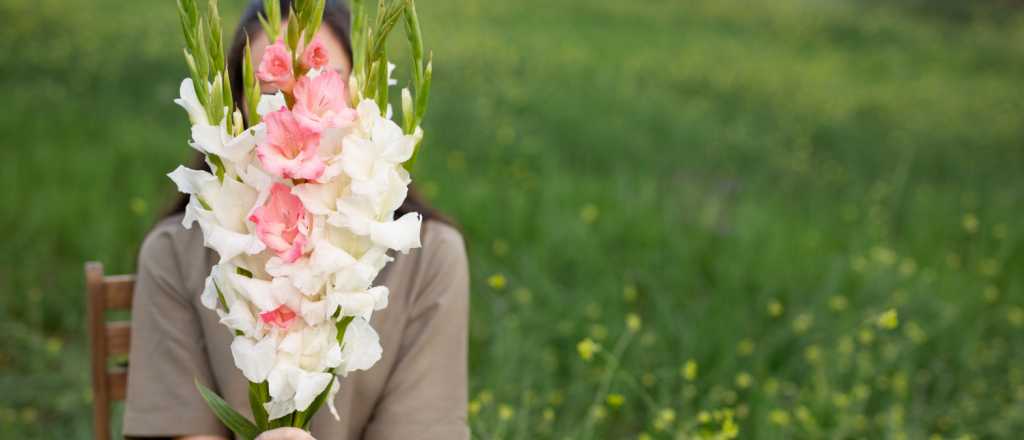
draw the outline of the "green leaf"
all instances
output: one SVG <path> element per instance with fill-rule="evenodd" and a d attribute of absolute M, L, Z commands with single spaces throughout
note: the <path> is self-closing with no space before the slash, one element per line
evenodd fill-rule
<path fill-rule="evenodd" d="M 198 382 L 198 378 L 195 378 L 195 384 L 203 398 L 217 417 L 225 426 L 244 440 L 252 440 L 259 435 L 261 431 L 250 421 L 236 411 L 218 395 Z"/>
<path fill-rule="evenodd" d="M 377 65 L 378 78 L 376 80 L 376 84 L 378 88 L 376 95 L 377 97 L 377 103 L 381 110 L 382 114 L 386 114 L 389 101 L 388 92 L 389 94 L 388 75 L 388 62 L 386 54 L 386 50 L 382 52 Z"/>
<path fill-rule="evenodd" d="M 305 40 L 307 43 L 311 42 L 321 26 L 322 22 L 325 5 L 325 0 L 314 0 L 310 2 L 312 10 L 308 19 L 308 23 L 305 32 Z"/>
<path fill-rule="evenodd" d="M 208 85 L 205 77 L 200 74 L 198 67 L 194 58 L 187 48 L 184 53 L 191 77 L 193 81 L 193 87 L 196 93 L 198 101 L 202 106 L 204 110 L 208 108 L 210 99 Z"/>
<path fill-rule="evenodd" d="M 431 53 L 425 70 L 424 71 L 421 83 L 416 85 L 416 103 L 415 101 L 416 115 L 415 122 L 417 126 L 422 122 L 429 102 L 429 98 L 432 81 L 432 53 Z"/>
<path fill-rule="evenodd" d="M 221 21 L 217 0 L 209 0 L 208 6 L 207 25 L 209 31 L 208 46 L 208 51 L 211 57 L 214 71 L 224 71 L 225 67 L 224 56 Z"/>
<path fill-rule="evenodd" d="M 259 13 L 257 16 L 266 35 L 269 41 L 274 42 L 272 41 L 276 40 L 277 35 L 272 24 L 265 17 L 263 13 Z"/>
<path fill-rule="evenodd" d="M 260 117 L 257 110 L 261 97 L 261 93 L 258 81 L 256 80 L 251 55 L 251 49 L 250 42 L 247 35 L 244 51 L 243 72 L 244 95 L 246 99 L 246 113 L 248 126 L 252 127 L 260 122 Z"/>
<path fill-rule="evenodd" d="M 196 25 L 195 29 L 196 45 L 192 51 L 194 57 L 197 65 L 199 74 L 203 79 L 204 84 L 210 73 L 210 64 L 209 55 L 204 40 L 206 34 L 203 22 L 199 21 Z"/>
<path fill-rule="evenodd" d="M 354 317 L 348 316 L 343 318 L 336 324 L 337 332 L 337 340 L 339 344 L 342 344 L 348 325 L 353 321 Z"/>
<path fill-rule="evenodd" d="M 209 154 L 207 157 L 216 169 L 215 168 L 215 172 L 220 182 L 223 182 L 224 177 L 225 173 L 225 168 L 224 164 L 222 160 L 218 155 L 214 154 Z"/>
<path fill-rule="evenodd" d="M 219 72 L 215 77 L 212 84 L 210 104 L 207 110 L 211 126 L 219 124 L 224 117 L 224 107 L 226 104 L 224 101 L 224 97 L 222 77 Z M 222 177 L 220 181 L 224 181 Z"/>
<path fill-rule="evenodd" d="M 358 80 L 361 82 L 365 80 L 365 41 L 364 43 L 365 31 L 366 13 L 363 0 L 351 0 L 351 33 L 353 56 L 353 72 Z"/>
<path fill-rule="evenodd" d="M 314 400 L 307 409 L 296 414 L 293 422 L 293 426 L 301 429 L 306 430 L 316 412 L 322 407 L 330 393 L 330 392 L 334 385 L 335 379 L 332 378 L 331 382 L 329 384 Z M 333 368 L 331 371 L 333 375 Z"/>
<path fill-rule="evenodd" d="M 283 427 L 291 427 L 295 412 L 293 412 L 276 419 L 270 420 L 268 424 L 268 429 L 273 429 Z"/>
<path fill-rule="evenodd" d="M 293 54 L 296 53 L 300 35 L 300 30 L 301 24 L 292 22 L 288 27 L 285 40 L 287 45 Z M 289 16 L 294 18 L 297 14 L 295 8 L 295 4 L 292 2 L 290 14 Z"/>
<path fill-rule="evenodd" d="M 404 4 L 400 3 L 395 3 L 385 7 L 378 12 L 378 19 L 374 31 L 374 35 L 369 56 L 371 57 L 371 61 L 376 61 L 376 58 L 382 55 L 385 49 L 388 36 L 404 13 Z"/>
<path fill-rule="evenodd" d="M 422 62 L 423 58 L 423 51 L 422 34 L 414 0 L 406 0 L 406 4 L 404 13 L 405 21 L 405 29 L 410 48 L 410 52 L 413 63 L 412 70 L 413 80 L 418 94 L 420 86 L 423 66 Z"/>
<path fill-rule="evenodd" d="M 268 383 L 264 381 L 259 383 L 249 382 L 249 400 L 251 409 L 254 416 L 257 427 L 260 431 L 264 431 L 268 429 L 268 414 L 264 405 L 269 399 Z"/>
<path fill-rule="evenodd" d="M 232 123 L 232 119 L 231 114 L 235 109 L 229 74 L 229 71 L 226 69 L 222 71 L 221 81 L 222 83 L 223 102 L 227 107 L 227 129 L 229 133 L 235 133 Z"/>
<path fill-rule="evenodd" d="M 188 7 L 194 7 L 194 3 L 190 4 L 187 0 L 178 0 L 177 5 L 182 29 L 186 42 L 186 47 L 191 50 L 195 48 L 195 31 L 194 22 L 192 19 L 192 14 Z"/>
<path fill-rule="evenodd" d="M 267 36 L 268 40 L 271 44 L 276 41 L 280 34 L 281 17 L 280 10 L 280 4 L 278 0 L 263 0 L 264 9 L 264 13 L 259 15 L 260 21 L 264 28 L 264 31 Z"/>

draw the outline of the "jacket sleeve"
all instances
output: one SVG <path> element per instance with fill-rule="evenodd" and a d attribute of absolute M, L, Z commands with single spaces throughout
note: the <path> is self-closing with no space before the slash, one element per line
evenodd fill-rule
<path fill-rule="evenodd" d="M 466 412 L 468 390 L 467 365 L 469 290 L 468 262 L 462 237 L 456 230 L 446 225 L 430 224 L 436 230 L 425 235 L 433 240 L 424 242 L 422 267 L 412 295 L 413 300 L 404 330 L 397 360 L 381 398 L 364 433 L 364 440 L 397 440 L 401 439 L 440 440 L 469 439 Z"/>
<path fill-rule="evenodd" d="M 173 437 L 187 435 L 219 435 L 228 438 L 229 432 L 219 422 L 203 401 L 194 384 L 195 379 L 209 387 L 214 383 L 209 361 L 206 354 L 200 319 L 192 297 L 200 293 L 187 291 L 181 268 L 181 261 L 173 231 L 157 227 L 144 242 L 139 257 L 132 312 L 132 334 L 123 432 L 126 437 Z"/>

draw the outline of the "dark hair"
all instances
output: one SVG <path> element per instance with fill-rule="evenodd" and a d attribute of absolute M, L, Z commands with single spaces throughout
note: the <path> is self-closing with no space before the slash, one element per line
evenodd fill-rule
<path fill-rule="evenodd" d="M 244 50 L 247 37 L 251 39 L 263 32 L 258 18 L 263 9 L 262 0 L 252 0 L 242 15 L 227 54 L 228 73 L 231 81 L 232 94 L 237 108 L 245 109 L 241 102 L 243 94 L 242 64 L 244 60 Z M 350 35 L 350 11 L 346 4 L 339 0 L 327 0 L 323 16 L 323 27 L 328 30 L 340 41 L 351 61 L 352 53 Z M 411 212 L 416 212 L 422 215 L 424 220 L 437 220 L 445 223 L 452 224 L 451 220 L 428 204 L 419 194 L 414 185 L 411 185 L 406 199 L 396 212 L 396 217 Z M 180 194 L 166 216 L 171 216 L 185 211 L 190 197 L 186 194 Z M 203 153 L 197 152 L 191 163 L 191 168 L 210 170 Z M 279 0 L 282 18 L 287 18 L 292 0 Z"/>

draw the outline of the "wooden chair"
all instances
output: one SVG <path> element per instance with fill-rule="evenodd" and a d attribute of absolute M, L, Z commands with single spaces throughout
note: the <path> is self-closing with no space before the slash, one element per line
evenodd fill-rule
<path fill-rule="evenodd" d="M 126 320 L 107 322 L 106 311 L 123 310 L 130 311 L 135 279 L 134 275 L 119 275 L 105 276 L 102 263 L 96 262 L 87 262 L 84 267 L 87 293 L 87 315 L 90 344 L 94 408 L 94 438 L 98 440 L 108 440 L 111 435 L 110 413 L 112 404 L 125 398 L 127 379 L 127 365 L 111 366 L 110 357 L 115 356 L 125 356 L 129 353 L 131 332 L 130 321 Z"/>

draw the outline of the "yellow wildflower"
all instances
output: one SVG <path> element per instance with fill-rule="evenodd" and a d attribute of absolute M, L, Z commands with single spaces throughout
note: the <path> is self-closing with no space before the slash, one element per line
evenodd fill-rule
<path fill-rule="evenodd" d="M 610 393 L 606 399 L 606 403 L 611 407 L 616 408 L 621 407 L 624 402 L 625 398 L 622 394 L 614 393 Z"/>
<path fill-rule="evenodd" d="M 499 419 L 503 421 L 507 421 L 511 419 L 514 415 L 514 410 L 509 406 L 505 404 L 500 404 L 498 411 Z"/>
<path fill-rule="evenodd" d="M 848 300 L 845 296 L 841 295 L 835 295 L 830 298 L 829 304 L 830 309 L 836 312 L 840 312 L 844 310 L 848 307 Z"/>
<path fill-rule="evenodd" d="M 965 231 L 970 234 L 973 234 L 977 232 L 979 226 L 979 222 L 978 217 L 972 213 L 968 213 L 963 216 L 962 225 Z"/>
<path fill-rule="evenodd" d="M 753 377 L 749 373 L 745 372 L 740 372 L 735 379 L 736 386 L 740 389 L 747 389 L 752 385 L 753 381 Z"/>
<path fill-rule="evenodd" d="M 777 425 L 782 426 L 787 426 L 790 422 L 790 417 L 789 413 L 782 409 L 776 409 L 770 412 L 769 418 L 771 422 Z"/>
<path fill-rule="evenodd" d="M 676 418 L 676 414 L 674 410 L 670 408 L 665 408 L 660 410 L 658 414 L 658 420 L 659 420 L 667 424 L 673 424 Z"/>
<path fill-rule="evenodd" d="M 607 411 L 605 407 L 601 406 L 594 406 L 591 410 L 591 415 L 593 419 L 598 420 L 603 420 L 607 415 Z"/>
<path fill-rule="evenodd" d="M 642 323 L 641 319 L 638 314 L 631 313 L 626 316 L 626 325 L 628 330 L 633 333 L 637 332 L 641 327 Z"/>
<path fill-rule="evenodd" d="M 816 345 L 810 345 L 805 349 L 804 354 L 806 360 L 810 363 L 816 363 L 820 360 L 821 356 L 821 349 Z"/>
<path fill-rule="evenodd" d="M 493 289 L 497 290 L 501 290 L 505 288 L 507 283 L 507 280 L 503 274 L 499 273 L 490 276 L 487 280 L 488 285 Z"/>
<path fill-rule="evenodd" d="M 693 381 L 697 378 L 698 374 L 699 367 L 696 361 L 691 359 L 686 362 L 681 370 L 682 376 L 688 381 Z"/>
<path fill-rule="evenodd" d="M 600 351 L 601 347 L 590 338 L 585 338 L 577 344 L 577 350 L 581 358 L 586 361 L 590 361 L 593 357 L 595 353 Z"/>
<path fill-rule="evenodd" d="M 888 330 L 892 330 L 898 327 L 899 322 L 898 319 L 898 314 L 897 310 L 893 309 L 889 309 L 880 315 L 877 320 L 877 324 L 880 328 Z"/>
<path fill-rule="evenodd" d="M 798 334 L 804 333 L 809 330 L 813 323 L 813 315 L 806 313 L 801 313 L 793 322 L 793 327 L 794 331 Z"/>
<path fill-rule="evenodd" d="M 727 417 L 722 424 L 720 432 L 720 438 L 729 439 L 733 439 L 738 437 L 739 431 L 738 427 L 731 417 Z"/>

